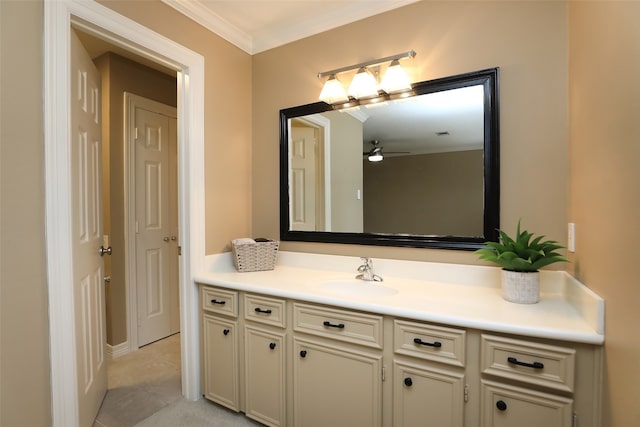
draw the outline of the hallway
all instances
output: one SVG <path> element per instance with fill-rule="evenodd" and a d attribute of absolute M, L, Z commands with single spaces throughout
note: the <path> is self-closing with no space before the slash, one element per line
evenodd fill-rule
<path fill-rule="evenodd" d="M 131 427 L 182 397 L 181 392 L 181 368 L 180 335 L 179 333 L 143 347 L 138 350 L 108 361 L 108 390 L 93 427 Z"/>

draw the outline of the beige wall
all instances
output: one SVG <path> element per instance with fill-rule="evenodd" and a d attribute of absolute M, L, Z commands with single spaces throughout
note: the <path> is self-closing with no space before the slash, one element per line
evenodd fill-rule
<path fill-rule="evenodd" d="M 519 218 L 529 230 L 566 242 L 567 204 L 568 73 L 567 56 L 567 5 L 563 2 L 451 2 L 426 1 L 414 4 L 255 55 L 253 62 L 253 159 L 253 230 L 256 235 L 279 236 L 278 209 L 278 111 L 283 108 L 315 102 L 324 83 L 315 77 L 318 72 L 415 49 L 418 57 L 403 62 L 414 81 L 424 80 L 500 66 L 501 138 L 501 226 L 514 231 Z M 453 262 L 478 263 L 477 258 L 471 252 L 285 242 L 280 247 L 286 250 Z"/>
<path fill-rule="evenodd" d="M 482 150 L 463 151 L 392 157 L 386 156 L 382 162 L 364 162 L 364 223 L 366 232 L 375 233 L 399 233 L 426 235 L 430 234 L 445 235 L 479 236 L 483 235 L 484 187 L 483 183 L 484 159 Z"/>
<path fill-rule="evenodd" d="M 363 126 L 361 121 L 347 114 L 331 111 L 322 115 L 331 120 L 330 139 L 331 213 L 331 231 L 340 232 L 355 232 L 362 231 L 363 223 L 363 207 L 362 200 L 356 200 L 357 189 L 363 190 L 362 152 Z M 273 238 L 279 238 L 275 234 Z"/>
<path fill-rule="evenodd" d="M 639 258 L 637 247 L 640 240 L 640 228 L 637 223 L 640 213 L 640 87 L 638 80 L 640 67 L 640 2 L 571 2 L 569 10 L 570 46 L 570 180 L 569 219 L 576 224 L 576 251 L 569 266 L 576 276 L 606 300 L 606 317 L 604 426 L 640 426 L 639 386 L 640 382 L 640 333 L 640 295 L 637 265 Z"/>
<path fill-rule="evenodd" d="M 100 3 L 204 56 L 205 60 L 205 202 L 206 253 L 212 254 L 230 250 L 230 241 L 235 238 L 251 235 L 251 127 L 246 124 L 251 122 L 252 89 L 251 84 L 251 56 L 180 14 L 158 0 L 150 1 L 121 1 L 107 0 Z"/>
<path fill-rule="evenodd" d="M 125 283 L 125 196 L 124 191 L 126 179 L 124 175 L 125 167 L 124 123 L 124 91 L 128 92 L 172 106 L 177 107 L 177 93 L 176 78 L 144 66 L 112 53 L 107 53 L 94 60 L 102 76 L 103 95 L 102 99 L 103 117 L 103 171 L 106 175 L 103 180 L 104 204 L 104 234 L 109 235 L 113 253 L 110 257 L 105 257 L 105 272 L 112 277 L 106 288 L 107 344 L 116 345 L 127 341 L 128 333 L 126 320 L 127 314 L 127 297 Z"/>
<path fill-rule="evenodd" d="M 49 349 L 45 250 L 44 245 L 44 163 L 42 91 L 42 43 L 43 7 L 41 2 L 15 2 L 2 0 L 0 4 L 0 100 L 1 104 L 0 121 L 1 136 L 0 155 L 0 204 L 0 278 L 0 426 L 50 426 Z"/>

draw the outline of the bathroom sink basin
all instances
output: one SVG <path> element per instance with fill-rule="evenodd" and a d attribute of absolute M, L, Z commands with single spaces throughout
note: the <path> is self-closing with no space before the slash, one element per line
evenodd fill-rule
<path fill-rule="evenodd" d="M 317 289 L 337 295 L 348 296 L 376 297 L 389 296 L 399 293 L 397 290 L 384 285 L 379 282 L 358 280 L 356 279 L 348 279 L 346 280 L 335 280 L 323 282 L 317 285 Z"/>

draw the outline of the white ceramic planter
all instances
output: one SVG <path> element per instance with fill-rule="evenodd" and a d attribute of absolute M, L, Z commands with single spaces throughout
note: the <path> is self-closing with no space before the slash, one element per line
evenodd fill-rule
<path fill-rule="evenodd" d="M 522 304 L 533 304 L 539 301 L 540 288 L 539 281 L 539 272 L 516 272 L 502 269 L 502 294 L 504 299 L 510 302 Z"/>

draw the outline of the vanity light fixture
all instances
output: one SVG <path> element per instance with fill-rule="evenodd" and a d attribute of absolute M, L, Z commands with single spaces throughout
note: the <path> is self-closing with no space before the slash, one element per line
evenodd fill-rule
<path fill-rule="evenodd" d="M 395 93 L 405 91 L 411 89 L 410 81 L 406 73 L 399 63 L 400 59 L 416 57 L 416 52 L 412 50 L 407 52 L 332 70 L 318 73 L 318 78 L 329 77 L 324 86 L 319 97 L 320 100 L 330 104 L 346 103 L 352 98 L 355 100 L 377 96 L 380 89 L 387 94 Z M 337 75 L 344 72 L 355 70 L 358 70 L 349 86 L 348 97 L 345 92 L 344 88 L 338 79 Z M 390 62 L 384 75 L 380 87 L 378 87 L 378 83 L 376 78 L 367 67 L 381 64 Z"/>
<path fill-rule="evenodd" d="M 324 86 L 321 92 L 319 99 L 330 104 L 343 103 L 348 101 L 348 97 L 346 92 L 344 88 L 340 82 L 337 78 L 335 74 L 331 74 Z"/>
<path fill-rule="evenodd" d="M 393 93 L 407 90 L 411 88 L 410 80 L 404 69 L 400 65 L 398 59 L 392 61 L 386 71 L 381 83 L 382 89 L 387 93 Z"/>
<path fill-rule="evenodd" d="M 366 67 L 361 67 L 355 75 L 349 87 L 348 94 L 355 99 L 371 97 L 378 94 L 378 87 L 376 79 L 372 73 Z"/>

